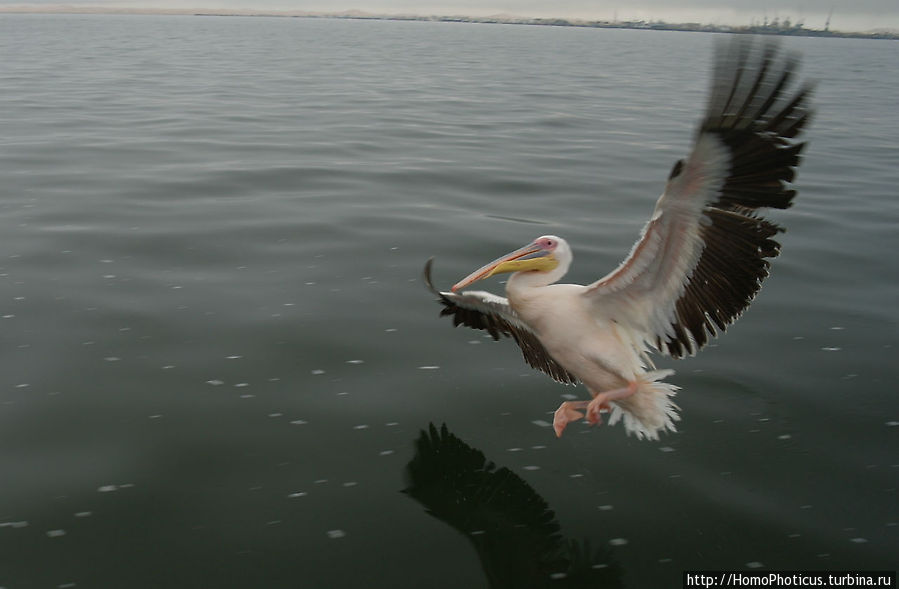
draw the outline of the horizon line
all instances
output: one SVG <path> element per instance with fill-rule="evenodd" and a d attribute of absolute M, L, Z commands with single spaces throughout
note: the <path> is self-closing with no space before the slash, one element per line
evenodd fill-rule
<path fill-rule="evenodd" d="M 353 9 L 338 11 L 308 11 L 265 9 L 209 8 L 117 7 L 70 4 L 37 5 L 33 4 L 0 5 L 0 14 L 94 14 L 127 15 L 217 16 L 320 18 L 457 22 L 493 24 L 548 25 L 594 28 L 613 28 L 684 31 L 689 32 L 752 32 L 798 36 L 819 36 L 899 39 L 899 29 L 888 27 L 857 31 L 818 29 L 805 29 L 803 21 L 798 21 L 789 29 L 772 24 L 719 25 L 695 22 L 671 22 L 660 20 L 595 20 L 554 17 L 531 17 L 502 13 L 484 16 L 472 16 L 460 14 L 378 13 Z M 792 24 L 790 19 L 784 19 L 788 26 Z"/>

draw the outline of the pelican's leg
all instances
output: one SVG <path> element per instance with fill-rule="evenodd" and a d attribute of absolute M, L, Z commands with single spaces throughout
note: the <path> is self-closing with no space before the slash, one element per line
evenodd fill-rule
<path fill-rule="evenodd" d="M 609 403 L 618 400 L 629 397 L 637 392 L 637 381 L 629 383 L 627 387 L 602 392 L 598 394 L 591 400 L 587 406 L 587 421 L 593 425 L 601 423 L 600 412 L 603 410 L 611 411 Z"/>
<path fill-rule="evenodd" d="M 562 433 L 569 422 L 584 418 L 584 414 L 580 411 L 588 407 L 590 401 L 567 401 L 562 403 L 554 414 L 553 427 L 557 437 L 561 437 Z"/>

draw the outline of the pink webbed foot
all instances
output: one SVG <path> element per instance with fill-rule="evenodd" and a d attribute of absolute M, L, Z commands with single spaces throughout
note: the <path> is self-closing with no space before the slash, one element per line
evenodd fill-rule
<path fill-rule="evenodd" d="M 587 406 L 587 420 L 592 425 L 600 424 L 602 421 L 599 413 L 605 411 L 611 411 L 610 403 L 630 396 L 637 392 L 637 382 L 632 382 L 626 387 L 603 392 L 598 394 L 591 400 Z"/>
<path fill-rule="evenodd" d="M 595 400 L 590 402 L 587 408 L 587 421 L 592 425 L 601 425 L 602 423 L 601 413 L 611 411 L 611 407 L 608 402 L 597 403 Z"/>
<path fill-rule="evenodd" d="M 583 409 L 589 406 L 590 401 L 568 401 L 562 403 L 554 414 L 553 427 L 557 437 L 561 437 L 562 433 L 569 422 L 582 419 L 585 415 L 577 409 Z"/>

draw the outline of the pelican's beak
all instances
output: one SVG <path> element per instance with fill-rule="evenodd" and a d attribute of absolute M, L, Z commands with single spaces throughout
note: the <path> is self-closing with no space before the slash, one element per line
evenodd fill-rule
<path fill-rule="evenodd" d="M 456 291 L 478 281 L 500 273 L 506 273 L 524 271 L 547 271 L 555 268 L 559 264 L 552 252 L 531 243 L 499 258 L 482 267 L 461 280 L 452 287 L 452 291 Z"/>

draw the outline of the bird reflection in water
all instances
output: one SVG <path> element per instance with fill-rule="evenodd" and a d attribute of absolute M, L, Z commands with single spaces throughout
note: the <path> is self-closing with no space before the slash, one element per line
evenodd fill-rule
<path fill-rule="evenodd" d="M 439 430 L 430 423 L 428 431 L 422 431 L 415 443 L 416 453 L 405 469 L 406 487 L 403 491 L 422 505 L 428 513 L 462 533 L 474 545 L 490 587 L 524 589 L 546 587 L 575 587 L 610 588 L 622 587 L 620 565 L 610 560 L 609 550 L 593 549 L 588 541 L 567 540 L 560 534 L 560 526 L 546 501 L 526 482 L 510 470 L 487 461 L 482 451 L 471 447 L 449 431 L 445 424 Z"/>

